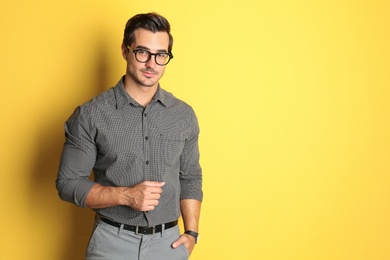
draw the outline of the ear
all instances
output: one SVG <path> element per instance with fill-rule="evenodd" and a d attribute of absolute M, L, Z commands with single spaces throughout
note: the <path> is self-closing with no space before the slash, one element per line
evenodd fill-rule
<path fill-rule="evenodd" d="M 126 61 L 127 59 L 128 48 L 122 43 L 121 47 L 123 59 L 124 58 Z"/>

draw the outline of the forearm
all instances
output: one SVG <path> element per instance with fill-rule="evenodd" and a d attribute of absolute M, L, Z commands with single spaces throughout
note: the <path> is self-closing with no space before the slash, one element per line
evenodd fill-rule
<path fill-rule="evenodd" d="M 86 198 L 86 204 L 88 208 L 104 208 L 122 205 L 121 200 L 121 188 L 115 187 L 113 187 L 103 186 L 99 184 L 95 184 L 91 189 L 88 194 Z"/>
<path fill-rule="evenodd" d="M 181 200 L 181 211 L 183 220 L 184 228 L 185 230 L 189 230 L 193 231 L 198 232 L 199 228 L 199 223 L 201 207 L 201 201 L 192 199 L 183 199 L 185 200 Z"/>
<path fill-rule="evenodd" d="M 190 231 L 199 232 L 199 222 L 201 205 L 201 201 L 193 199 L 184 199 L 180 201 L 181 205 L 181 210 L 184 226 L 185 231 Z M 191 254 L 197 240 L 192 235 L 184 234 L 172 244 L 172 248 L 177 248 L 183 244 L 188 250 L 190 255 Z"/>

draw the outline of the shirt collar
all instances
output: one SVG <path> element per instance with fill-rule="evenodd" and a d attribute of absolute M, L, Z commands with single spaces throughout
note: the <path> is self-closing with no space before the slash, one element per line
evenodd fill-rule
<path fill-rule="evenodd" d="M 122 108 L 126 105 L 131 104 L 136 106 L 138 104 L 127 92 L 124 87 L 123 80 L 124 82 L 124 76 L 123 76 L 114 88 L 115 91 L 116 103 L 117 108 L 120 109 Z M 165 107 L 169 105 L 170 101 L 169 100 L 169 95 L 165 90 L 161 89 L 160 85 L 159 84 L 157 91 L 153 97 L 151 102 L 159 102 Z"/>
<path fill-rule="evenodd" d="M 152 99 L 152 102 L 156 102 L 159 101 L 162 105 L 166 107 L 168 104 L 167 96 L 167 92 L 166 92 L 162 89 L 161 88 L 159 84 L 157 91 Z"/>

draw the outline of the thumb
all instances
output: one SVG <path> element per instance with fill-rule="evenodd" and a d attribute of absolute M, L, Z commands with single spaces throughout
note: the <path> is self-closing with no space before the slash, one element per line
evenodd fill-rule
<path fill-rule="evenodd" d="M 157 187 L 161 187 L 165 185 L 165 182 L 160 182 L 150 181 L 146 181 L 145 180 L 144 185 L 149 186 Z"/>
<path fill-rule="evenodd" d="M 172 248 L 175 248 L 173 249 L 177 248 L 184 243 L 184 239 L 183 241 L 182 237 L 179 237 L 177 240 L 172 243 Z"/>

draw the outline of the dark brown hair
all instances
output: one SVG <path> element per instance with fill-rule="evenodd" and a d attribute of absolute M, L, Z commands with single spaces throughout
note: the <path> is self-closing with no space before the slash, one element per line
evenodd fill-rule
<path fill-rule="evenodd" d="M 152 32 L 164 32 L 168 33 L 169 37 L 169 41 L 168 52 L 171 53 L 173 44 L 173 38 L 170 32 L 170 25 L 166 18 L 156 13 L 148 13 L 144 14 L 138 14 L 129 19 L 126 24 L 124 32 L 123 44 L 127 46 L 127 45 L 131 45 L 134 41 L 134 31 L 140 28 L 148 30 Z"/>

